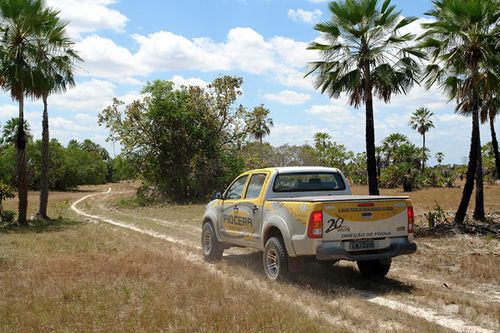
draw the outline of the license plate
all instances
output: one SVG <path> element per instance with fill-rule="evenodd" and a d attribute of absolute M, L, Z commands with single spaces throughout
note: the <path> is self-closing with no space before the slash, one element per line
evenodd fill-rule
<path fill-rule="evenodd" d="M 367 240 L 363 241 L 352 241 L 349 243 L 349 247 L 351 251 L 362 250 L 373 249 L 375 248 L 375 244 L 374 240 Z"/>

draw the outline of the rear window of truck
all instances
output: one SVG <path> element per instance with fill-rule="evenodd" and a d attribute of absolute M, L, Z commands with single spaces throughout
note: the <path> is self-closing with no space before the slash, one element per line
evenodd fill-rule
<path fill-rule="evenodd" d="M 346 186 L 342 177 L 339 173 L 313 172 L 309 172 L 305 173 L 290 173 L 278 174 L 275 180 L 273 187 L 273 192 L 296 192 L 319 191 L 342 191 L 346 189 Z"/>

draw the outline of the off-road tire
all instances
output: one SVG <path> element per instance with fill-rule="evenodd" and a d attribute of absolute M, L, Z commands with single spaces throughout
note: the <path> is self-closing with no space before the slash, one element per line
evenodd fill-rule
<path fill-rule="evenodd" d="M 390 269 L 392 260 L 390 259 L 385 259 L 381 260 L 375 260 L 357 261 L 357 265 L 360 272 L 363 277 L 368 278 L 382 278 L 386 276 Z"/>
<path fill-rule="evenodd" d="M 204 260 L 208 262 L 214 262 L 220 260 L 222 256 L 224 249 L 223 245 L 217 239 L 213 225 L 209 221 L 203 225 L 201 238 L 201 242 Z"/>
<path fill-rule="evenodd" d="M 264 271 L 268 279 L 272 281 L 284 281 L 289 280 L 290 276 L 288 269 L 288 255 L 282 238 L 278 237 L 270 237 L 266 243 L 265 248 L 263 254 L 263 265 Z"/>

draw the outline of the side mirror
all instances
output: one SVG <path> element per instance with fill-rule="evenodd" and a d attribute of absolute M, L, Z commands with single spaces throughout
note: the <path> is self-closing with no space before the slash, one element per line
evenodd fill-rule
<path fill-rule="evenodd" d="M 216 191 L 213 192 L 211 196 L 211 200 L 220 199 L 222 199 L 222 195 L 221 192 L 220 192 L 216 190 Z"/>

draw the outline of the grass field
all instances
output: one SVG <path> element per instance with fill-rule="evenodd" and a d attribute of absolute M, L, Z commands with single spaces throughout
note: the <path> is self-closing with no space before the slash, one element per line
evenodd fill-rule
<path fill-rule="evenodd" d="M 467 330 L 482 332 L 500 331 L 500 241 L 495 238 L 463 235 L 417 238 L 419 249 L 415 255 L 396 258 L 387 278 L 381 281 L 368 281 L 361 278 L 352 263 L 342 262 L 326 271 L 312 264 L 291 283 L 267 283 L 261 268 L 261 254 L 257 251 L 242 249 L 227 250 L 223 260 L 216 264 L 204 264 L 199 250 L 200 221 L 204 205 L 175 206 L 169 205 L 141 208 L 123 206 L 123 198 L 133 196 L 134 186 L 114 183 L 110 194 L 101 194 L 108 186 L 86 187 L 79 192 L 51 193 L 49 215 L 62 219 L 25 228 L 0 228 L 0 332 L 80 331 L 113 332 L 221 332 L 247 331 L 256 332 L 356 332 L 363 331 L 386 332 L 442 332 Z M 461 195 L 460 189 L 437 189 L 409 193 L 420 212 L 433 207 L 435 199 L 446 210 L 454 210 L 453 198 Z M 487 207 L 488 212 L 499 212 L 500 187 L 490 187 L 486 189 Z M 77 207 L 96 218 L 81 218 L 70 209 L 70 202 L 91 194 Z M 30 193 L 30 214 L 37 209 L 37 193 Z M 16 201 L 12 200 L 6 203 L 7 209 L 15 209 Z M 120 226 L 102 222 L 103 220 L 119 222 Z M 354 188 L 352 192 L 363 193 L 363 188 Z M 383 194 L 402 194 L 391 190 Z"/>

